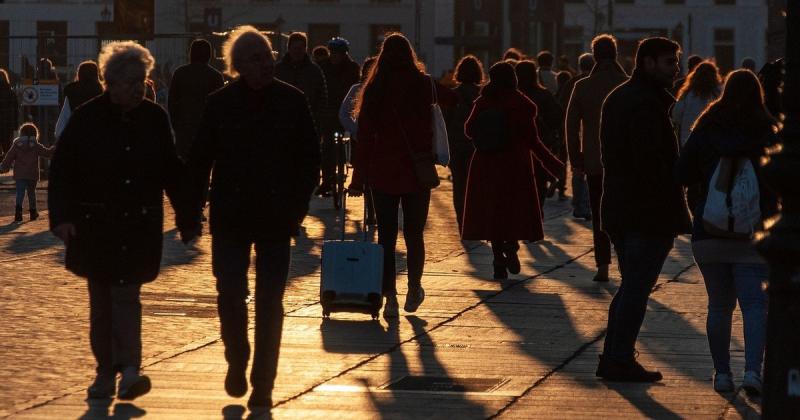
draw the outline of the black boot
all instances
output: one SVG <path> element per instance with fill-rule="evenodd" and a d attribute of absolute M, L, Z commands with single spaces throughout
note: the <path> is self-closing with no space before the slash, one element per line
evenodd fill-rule
<path fill-rule="evenodd" d="M 521 264 L 517 254 L 519 247 L 518 243 L 515 241 L 511 241 L 506 244 L 505 248 L 503 253 L 506 259 L 506 266 L 508 271 L 512 274 L 519 274 L 521 270 Z"/>
<path fill-rule="evenodd" d="M 22 207 L 16 207 L 15 210 L 15 216 L 14 221 L 17 222 L 22 222 L 23 220 L 22 215 L 22 211 L 23 211 Z"/>
<path fill-rule="evenodd" d="M 37 210 L 35 209 L 30 209 L 30 220 L 33 221 L 37 220 L 39 218 L 39 214 Z"/>

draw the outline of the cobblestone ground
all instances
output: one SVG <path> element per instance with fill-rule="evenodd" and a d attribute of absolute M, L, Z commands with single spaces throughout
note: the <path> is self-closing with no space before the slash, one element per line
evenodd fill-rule
<path fill-rule="evenodd" d="M 711 364 L 704 332 L 706 296 L 699 272 L 694 267 L 687 238 L 678 238 L 652 298 L 639 347 L 642 363 L 662 369 L 665 380 L 658 385 L 617 384 L 598 381 L 593 374 L 605 330 L 606 311 L 619 281 L 605 285 L 592 283 L 593 257 L 589 225 L 571 219 L 567 202 L 547 201 L 546 240 L 522 248 L 523 273 L 501 282 L 491 280 L 491 250 L 480 242 L 462 243 L 456 234 L 449 181 L 433 193 L 426 239 L 428 251 L 424 282 L 428 297 L 419 311 L 391 323 L 369 321 L 367 316 L 338 314 L 323 322 L 318 297 L 321 240 L 337 238 L 341 231 L 330 200 L 314 199 L 303 236 L 295 242 L 290 285 L 285 298 L 285 327 L 272 416 L 276 418 L 598 418 L 639 417 L 676 418 L 758 418 L 758 401 L 747 400 L 743 393 L 717 394 L 710 387 Z M 63 270 L 63 248 L 47 231 L 47 220 L 14 224 L 8 216 L 0 217 L 0 320 L 0 417 L 25 418 L 245 418 L 245 400 L 226 397 L 222 385 L 226 369 L 219 337 L 207 234 L 191 250 L 180 244 L 171 221 L 167 223 L 162 275 L 143 289 L 145 371 L 153 380 L 153 392 L 132 403 L 85 401 L 86 388 L 93 377 L 93 362 L 88 343 L 88 299 L 84 282 Z M 743 367 L 741 320 L 737 314 L 732 351 L 734 371 L 739 375 Z M 351 238 L 361 226 L 361 200 L 351 199 L 347 231 Z M 406 267 L 403 258 L 398 259 L 398 269 Z M 405 252 L 401 240 L 397 251 Z"/>

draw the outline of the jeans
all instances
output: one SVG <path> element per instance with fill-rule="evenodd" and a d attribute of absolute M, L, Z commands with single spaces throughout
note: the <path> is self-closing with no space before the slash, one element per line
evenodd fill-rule
<path fill-rule="evenodd" d="M 589 189 L 589 196 L 591 205 L 592 219 L 593 236 L 595 260 L 597 266 L 609 265 L 611 261 L 611 243 L 608 236 L 601 228 L 601 219 L 602 215 L 600 213 L 602 193 L 603 193 L 603 175 L 587 175 L 587 182 Z"/>
<path fill-rule="evenodd" d="M 88 283 L 90 306 L 90 338 L 91 348 L 97 363 L 97 374 L 113 375 L 127 367 L 140 368 L 142 356 L 141 327 L 142 309 L 140 298 L 141 284 L 116 284 L 112 279 L 95 279 L 89 278 Z"/>
<path fill-rule="evenodd" d="M 577 216 L 589 215 L 591 211 L 588 186 L 585 174 L 579 177 L 573 172 L 571 181 L 573 192 L 572 202 L 574 213 Z"/>
<path fill-rule="evenodd" d="M 673 245 L 674 237 L 648 235 L 637 233 L 626 233 L 618 237 L 612 238 L 618 257 L 619 267 L 622 277 L 621 285 L 614 296 L 609 309 L 607 333 L 604 344 L 604 356 L 619 362 L 626 362 L 634 359 L 635 345 L 645 315 L 650 293 L 656 282 L 666 259 Z"/>
<path fill-rule="evenodd" d="M 764 264 L 726 263 L 697 263 L 703 275 L 708 295 L 707 334 L 715 371 L 723 373 L 730 373 L 730 355 L 729 351 L 731 335 L 733 313 L 737 300 L 743 315 L 745 348 L 745 370 L 760 373 L 764 354 L 766 335 L 767 297 L 762 288 L 762 282 L 766 280 L 768 275 L 768 266 Z"/>
<path fill-rule="evenodd" d="M 250 262 L 251 248 L 254 243 L 256 256 L 255 301 L 255 349 L 250 379 L 252 387 L 268 392 L 272 390 L 276 376 L 284 314 L 282 301 L 288 277 L 290 262 L 290 239 L 266 240 L 219 233 L 212 236 L 212 267 L 216 280 L 218 310 L 221 326 L 221 334 L 225 349 L 225 358 L 230 366 L 237 369 L 246 369 L 250 356 L 250 344 L 248 338 L 248 318 L 247 299 L 249 295 L 247 274 Z"/>
<path fill-rule="evenodd" d="M 37 206 L 36 189 L 37 181 L 33 180 L 16 180 L 16 207 L 20 210 L 23 206 L 24 198 L 27 192 L 29 206 L 30 210 L 36 210 Z"/>
<path fill-rule="evenodd" d="M 398 231 L 398 208 L 402 205 L 403 213 L 403 234 L 407 250 L 408 284 L 409 288 L 420 287 L 423 273 L 425 258 L 424 230 L 427 219 L 430 200 L 430 191 L 397 195 L 373 191 L 374 200 L 378 226 L 378 241 L 384 248 L 383 296 L 396 296 L 396 278 L 395 253 Z"/>

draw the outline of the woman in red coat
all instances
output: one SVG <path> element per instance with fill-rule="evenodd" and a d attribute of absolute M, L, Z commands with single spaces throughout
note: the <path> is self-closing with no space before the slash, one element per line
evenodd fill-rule
<path fill-rule="evenodd" d="M 564 164 L 554 156 L 539 139 L 535 122 L 537 107 L 517 89 L 517 80 L 513 65 L 500 61 L 489 70 L 490 81 L 482 90 L 465 125 L 465 133 L 469 139 L 475 139 L 481 129 L 478 116 L 486 110 L 501 111 L 508 137 L 501 149 L 494 151 L 482 151 L 478 148 L 472 158 L 467 184 L 462 240 L 491 240 L 494 257 L 494 279 L 506 279 L 509 272 L 516 275 L 520 270 L 520 264 L 517 254 L 519 240 L 539 241 L 543 238 L 542 218 L 534 173 L 534 158 L 554 179 L 560 172 Z"/>

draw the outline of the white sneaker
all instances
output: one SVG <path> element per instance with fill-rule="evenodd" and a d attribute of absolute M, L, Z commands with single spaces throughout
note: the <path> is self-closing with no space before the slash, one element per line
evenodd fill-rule
<path fill-rule="evenodd" d="M 735 387 L 731 373 L 723 373 L 715 372 L 713 382 L 713 387 L 716 392 L 731 392 L 735 390 Z"/>
<path fill-rule="evenodd" d="M 743 379 L 742 386 L 748 396 L 757 396 L 761 395 L 762 389 L 762 381 L 761 377 L 759 373 L 754 371 L 746 371 Z"/>
<path fill-rule="evenodd" d="M 387 296 L 385 304 L 383 311 L 383 318 L 395 318 L 399 317 L 399 304 L 396 296 Z"/>

